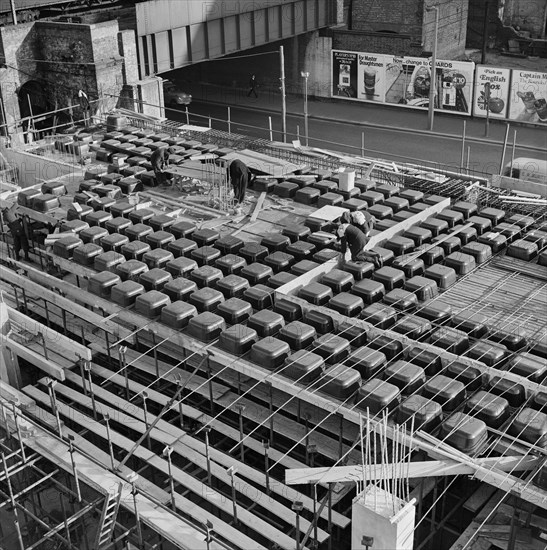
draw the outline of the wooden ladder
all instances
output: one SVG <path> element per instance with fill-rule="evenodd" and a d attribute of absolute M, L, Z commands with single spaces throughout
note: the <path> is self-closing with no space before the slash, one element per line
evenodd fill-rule
<path fill-rule="evenodd" d="M 122 483 L 119 483 L 117 488 L 107 494 L 101 516 L 93 549 L 96 550 L 104 550 L 110 546 L 112 536 L 115 526 L 117 516 L 122 494 Z"/>

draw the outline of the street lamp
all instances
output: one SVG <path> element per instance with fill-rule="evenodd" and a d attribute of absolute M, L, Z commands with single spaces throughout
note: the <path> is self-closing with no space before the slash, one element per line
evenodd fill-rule
<path fill-rule="evenodd" d="M 431 132 L 433 129 L 435 93 L 436 89 L 435 85 L 436 81 L 436 62 L 437 48 L 438 34 L 439 12 L 437 6 L 427 7 L 426 12 L 435 11 L 435 19 L 434 36 L 432 52 L 431 63 L 430 86 L 429 94 L 428 117 L 428 127 Z"/>
<path fill-rule="evenodd" d="M 308 130 L 308 78 L 310 73 L 308 72 L 301 71 L 301 75 L 304 79 L 304 115 L 305 137 L 305 145 L 307 146 L 309 145 L 308 140 L 309 135 Z"/>

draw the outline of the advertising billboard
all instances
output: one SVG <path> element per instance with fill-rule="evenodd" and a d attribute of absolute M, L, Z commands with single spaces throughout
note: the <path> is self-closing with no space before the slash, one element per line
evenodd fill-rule
<path fill-rule="evenodd" d="M 429 95 L 431 83 L 431 62 L 429 58 L 403 57 L 369 53 L 345 52 L 334 50 L 332 59 L 333 97 L 344 97 L 363 101 L 390 104 L 420 109 L 427 109 L 429 105 Z M 453 61 L 437 60 L 436 65 L 435 78 L 437 94 L 435 110 L 471 115 L 474 74 L 474 63 Z M 340 77 L 341 71 L 340 67 L 345 65 L 350 75 L 347 80 L 351 82 L 351 86 L 344 86 Z"/>
<path fill-rule="evenodd" d="M 358 71 L 357 68 L 357 53 L 353 52 L 339 51 L 333 51 L 332 60 L 332 95 L 340 97 L 357 99 L 357 94 Z"/>
<path fill-rule="evenodd" d="M 487 110 L 490 117 L 503 119 L 508 117 L 510 85 L 511 70 L 509 69 L 484 66 L 478 66 L 476 71 L 473 110 L 473 115 L 484 117 L 487 115 Z M 486 86 L 487 82 L 490 86 L 488 91 Z M 488 94 L 490 98 L 487 100 Z"/>
<path fill-rule="evenodd" d="M 509 120 L 539 124 L 547 124 L 547 73 L 516 69 L 513 69 L 511 82 L 509 112 L 508 116 Z"/>

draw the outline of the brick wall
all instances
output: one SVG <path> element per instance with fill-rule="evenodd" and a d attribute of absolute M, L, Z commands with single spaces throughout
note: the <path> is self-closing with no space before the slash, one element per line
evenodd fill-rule
<path fill-rule="evenodd" d="M 36 23 L 36 53 L 43 62 L 39 64 L 38 69 L 45 80 L 52 108 L 59 108 L 79 104 L 78 97 L 78 90 L 82 89 L 87 93 L 90 99 L 94 99 L 95 68 L 93 64 L 93 51 L 89 26 L 71 23 L 51 22 L 41 21 Z"/>
<path fill-rule="evenodd" d="M 4 59 L 6 67 L 0 69 L 0 95 L 3 101 L 3 110 L 6 116 L 6 123 L 11 127 L 20 117 L 19 102 L 17 92 L 23 84 L 33 79 L 37 66 L 35 60 L 35 45 L 36 36 L 33 22 L 12 26 L 0 27 L 0 54 Z"/>
<path fill-rule="evenodd" d="M 334 48 L 397 55 L 420 55 L 423 51 L 432 51 L 435 26 L 435 11 L 425 12 L 423 0 L 354 0 L 352 4 L 353 8 L 351 15 L 351 30 L 334 30 Z M 439 11 L 438 44 L 438 57 L 451 59 L 462 57 L 465 49 L 468 8 L 468 0 L 444 0 L 428 2 L 428 6 L 437 6 Z"/>
<path fill-rule="evenodd" d="M 423 50 L 420 41 L 413 40 L 412 36 L 406 35 L 398 35 L 382 33 L 335 30 L 333 34 L 333 49 L 379 53 L 394 55 L 419 56 Z"/>
<path fill-rule="evenodd" d="M 48 110 L 74 106 L 73 113 L 77 119 L 80 114 L 78 93 L 80 89 L 86 92 L 91 101 L 96 100 L 103 91 L 107 96 L 103 108 L 112 109 L 118 105 L 120 94 L 125 84 L 134 82 L 138 79 L 136 59 L 136 45 L 133 31 L 119 32 L 117 21 L 109 21 L 90 25 L 48 21 L 37 22 L 0 28 L 0 53 L 5 59 L 8 68 L 0 68 L 0 91 L 9 125 L 22 117 L 17 94 L 23 85 L 30 80 L 37 81 L 49 103 Z"/>
<path fill-rule="evenodd" d="M 437 5 L 439 14 L 438 37 L 438 42 L 437 57 L 443 59 L 457 59 L 464 55 L 467 33 L 467 24 L 469 5 L 469 0 L 443 0 L 430 5 Z M 424 32 L 423 39 L 425 51 L 431 51 L 433 46 L 433 41 L 435 25 L 435 12 L 424 12 Z"/>
<path fill-rule="evenodd" d="M 505 4 L 503 14 L 503 23 L 514 27 L 519 26 L 521 30 L 530 32 L 532 37 L 541 37 L 545 31 L 546 23 L 545 19 L 547 12 L 547 0 L 505 0 Z"/>

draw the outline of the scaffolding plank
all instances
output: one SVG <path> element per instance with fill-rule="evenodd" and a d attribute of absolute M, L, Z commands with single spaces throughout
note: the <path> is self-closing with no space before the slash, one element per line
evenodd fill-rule
<path fill-rule="evenodd" d="M 343 466 L 328 468 L 315 468 L 293 469 L 286 470 L 285 482 L 290 485 L 315 483 L 319 478 L 324 483 L 337 483 L 341 482 L 354 483 L 358 480 L 363 481 L 363 470 L 360 464 L 353 466 Z M 473 466 L 453 461 L 436 461 L 411 462 L 405 475 L 411 478 L 418 478 L 461 475 L 472 475 L 476 470 Z M 503 472 L 522 471 L 534 470 L 542 461 L 536 457 L 510 456 L 508 457 L 482 458 L 474 460 L 476 464 L 485 468 L 490 468 L 494 467 Z M 393 468 L 391 464 L 386 465 L 376 464 L 369 467 L 366 472 L 367 480 L 377 480 L 391 478 Z"/>
<path fill-rule="evenodd" d="M 233 516 L 233 506 L 223 494 L 201 482 L 173 465 L 172 472 L 174 480 L 228 515 Z M 277 544 L 286 550 L 293 550 L 294 546 L 293 539 L 242 507 L 238 506 L 237 513 L 239 521 L 257 533 Z M 57 406 L 60 414 L 78 423 L 81 427 L 86 429 L 107 441 L 108 440 L 106 428 L 92 418 L 84 415 L 77 410 L 63 403 L 57 402 Z M 139 446 L 134 454 L 139 458 L 166 475 L 169 475 L 167 461 L 157 456 L 143 446 Z M 112 440 L 114 445 L 127 451 L 133 448 L 134 442 L 128 438 L 112 430 L 111 431 Z M 33 386 L 27 386 L 23 390 L 31 397 L 45 405 L 49 404 L 49 396 Z M 256 550 L 257 542 L 253 541 L 254 546 L 248 550 Z M 237 540 L 237 544 L 239 547 L 241 541 Z"/>
<path fill-rule="evenodd" d="M 239 396 L 213 379 L 212 385 L 215 403 L 228 409 L 232 408 L 233 402 L 244 405 L 245 409 L 242 414 L 244 418 L 258 424 L 264 424 L 267 429 L 270 423 L 266 421 L 271 414 L 265 403 L 262 407 L 254 400 Z M 294 442 L 303 445 L 306 435 L 305 426 L 283 415 L 276 414 L 274 418 L 275 429 Z M 309 437 L 309 443 L 317 445 L 324 456 L 335 462 L 340 458 L 338 441 L 317 431 L 312 431 Z M 207 399 L 209 398 L 208 384 L 206 379 L 196 374 L 192 378 L 188 386 L 188 390 L 194 390 Z M 160 372 L 168 372 L 174 381 L 176 376 L 180 376 L 183 381 L 190 376 L 187 371 L 159 362 Z M 170 346 L 167 341 L 157 348 L 176 359 L 180 359 L 180 352 Z M 349 463 L 356 463 L 360 461 L 360 454 L 356 451 L 351 451 L 348 456 Z M 156 369 L 151 365 L 141 365 L 142 369 L 152 375 L 156 375 Z M 343 454 L 349 450 L 349 445 L 343 444 Z M 316 423 L 319 424 L 328 418 L 328 414 Z M 293 384 L 291 392 L 296 393 L 297 389 Z M 225 366 L 226 362 L 219 362 L 221 368 Z M 325 410 L 331 412 L 332 406 Z M 201 359 L 197 356 L 196 363 Z M 316 395 L 310 391 L 310 395 Z"/>
<path fill-rule="evenodd" d="M 211 447 L 209 451 L 211 459 L 228 468 L 233 466 L 243 475 L 250 480 L 264 487 L 266 486 L 266 475 L 225 453 Z M 100 398 L 140 420 L 144 420 L 144 410 L 93 383 L 94 395 Z M 181 429 L 164 420 L 160 420 L 156 427 L 188 446 L 205 456 L 205 444 L 197 439 L 190 436 Z M 274 478 L 270 476 L 270 489 L 275 493 L 290 501 L 302 501 L 308 510 L 313 511 L 313 503 L 312 499 L 288 486 Z M 349 519 L 333 510 L 332 515 L 333 522 L 344 529 L 349 523 Z M 81 387 L 84 383 L 79 375 L 71 372 L 67 372 L 67 380 Z M 234 431 L 234 439 L 236 442 L 240 432 Z M 275 460 L 270 449 L 269 456 L 271 460 Z M 327 519 L 326 509 L 321 516 Z M 149 393 L 148 400 L 156 400 Z M 149 422 L 153 421 L 152 417 Z"/>
<path fill-rule="evenodd" d="M 124 467 L 121 471 L 119 476 L 109 471 L 106 466 L 109 462 L 108 455 L 98 449 L 94 445 L 71 430 L 67 429 L 65 433 L 74 436 L 74 442 L 76 449 L 73 455 L 80 480 L 101 494 L 105 495 L 110 487 L 122 483 L 122 496 L 120 504 L 130 512 L 134 512 L 134 505 L 131 493 L 131 486 L 122 476 L 130 474 L 131 470 Z M 138 493 L 137 498 L 137 504 L 141 521 L 157 532 L 163 537 L 177 547 L 186 550 L 207 550 L 203 533 L 166 509 L 153 502 L 144 493 Z M 24 441 L 27 446 L 70 474 L 73 470 L 68 444 L 35 425 L 36 434 L 31 437 L 26 437 Z M 210 547 L 216 550 L 226 550 L 225 546 L 215 541 Z M 46 410 L 37 408 L 34 412 L 39 420 L 43 414 L 48 414 Z M 136 485 L 145 489 L 149 488 L 145 481 L 139 478 Z M 87 452 L 87 456 L 77 450 L 80 448 Z M 213 521 L 219 522 L 218 518 L 213 516 Z M 96 461 L 91 461 L 88 456 L 92 456 Z M 250 546 L 248 550 L 254 550 Z M 215 522 L 215 532 L 217 526 Z"/>
<path fill-rule="evenodd" d="M 9 306 L 6 305 L 10 321 L 22 326 L 24 330 L 36 335 L 41 335 L 46 343 L 61 355 L 75 364 L 79 359 L 91 360 L 92 356 L 91 350 L 85 346 L 44 325 Z"/>
<path fill-rule="evenodd" d="M 163 444 L 172 446 L 175 452 L 184 457 L 207 472 L 207 463 L 205 453 L 205 444 L 201 442 L 165 421 L 159 420 L 162 428 L 154 427 L 150 432 L 150 437 Z M 147 413 L 145 422 L 143 409 L 106 391 L 109 404 L 95 401 L 96 410 L 103 415 L 107 412 L 110 416 L 111 420 L 144 434 L 149 426 L 156 420 L 157 416 Z M 270 498 L 263 492 L 248 483 L 239 475 L 234 475 L 234 485 L 237 492 L 247 497 L 252 493 L 254 501 L 260 506 L 265 507 L 283 521 L 291 525 L 296 522 L 296 514 L 280 503 Z M 77 391 L 62 385 L 56 385 L 56 392 L 86 408 L 92 413 L 93 403 L 90 398 Z M 229 466 L 223 467 L 215 462 L 211 462 L 211 474 L 224 483 L 230 486 L 230 477 L 226 470 Z M 256 481 L 251 468 L 236 460 L 232 459 L 239 474 Z M 216 455 L 217 459 L 223 464 L 223 453 L 216 452 L 212 447 L 209 452 Z M 330 536 L 319 528 L 320 542 L 324 542 Z M 300 522 L 307 530 L 311 523 L 302 517 Z M 294 492 L 281 483 L 286 493 Z M 73 375 L 70 380 L 74 382 L 79 376 Z M 293 500 L 298 500 L 300 495 L 295 493 Z M 129 416 L 123 410 L 129 410 L 133 413 Z M 94 394 L 98 395 L 96 391 L 98 388 L 94 387 Z M 284 498 L 291 498 L 288 494 Z M 45 385 L 44 380 L 39 381 Z"/>
<path fill-rule="evenodd" d="M 9 269 L 2 269 L 0 272 L 0 279 L 8 282 L 22 288 L 28 293 L 37 297 L 45 300 L 81 319 L 113 335 L 119 339 L 126 337 L 131 333 L 129 331 L 78 304 L 43 286 Z M 61 292 L 69 284 L 56 278 L 57 283 L 57 287 Z"/>
<path fill-rule="evenodd" d="M 204 425 L 207 424 L 220 433 L 229 437 L 234 441 L 239 440 L 239 431 L 195 408 L 183 403 L 182 406 L 183 415 L 191 418 Z M 130 390 L 136 393 L 147 391 L 150 398 L 163 406 L 168 402 L 169 398 L 161 393 L 132 380 L 129 380 Z M 121 388 L 125 388 L 125 378 L 118 374 L 114 374 L 109 370 L 92 363 L 92 370 L 93 374 L 109 380 L 112 383 Z M 247 446 L 255 452 L 264 455 L 263 445 L 258 443 L 251 439 L 245 440 L 245 446 Z M 282 464 L 287 467 L 301 467 L 305 464 L 286 456 Z M 270 455 L 274 460 L 281 459 L 282 454 L 274 449 L 270 449 Z M 172 410 L 178 411 L 178 406 L 173 405 Z"/>

